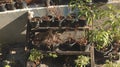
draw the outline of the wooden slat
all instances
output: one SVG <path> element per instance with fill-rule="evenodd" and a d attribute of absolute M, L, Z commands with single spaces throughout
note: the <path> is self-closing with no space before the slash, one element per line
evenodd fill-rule
<path fill-rule="evenodd" d="M 59 29 L 64 30 L 76 30 L 74 29 L 81 30 L 87 30 L 88 29 L 89 30 L 91 28 L 87 27 L 79 27 L 75 28 L 69 27 L 41 27 L 37 28 L 33 28 L 30 30 L 37 32 L 35 31 L 47 30 L 51 29 L 54 30 L 61 30 Z"/>
<path fill-rule="evenodd" d="M 57 51 L 56 53 L 60 55 L 81 55 L 79 54 L 88 55 L 90 54 L 90 52 L 78 51 Z"/>
<path fill-rule="evenodd" d="M 90 52 L 78 51 L 39 51 L 43 53 L 43 54 L 50 53 L 55 53 L 59 55 L 80 55 L 81 54 L 86 55 L 90 55 Z"/>
<path fill-rule="evenodd" d="M 91 59 L 91 67 L 95 67 L 95 63 L 94 54 L 94 46 L 92 45 L 90 49 L 90 53 Z"/>

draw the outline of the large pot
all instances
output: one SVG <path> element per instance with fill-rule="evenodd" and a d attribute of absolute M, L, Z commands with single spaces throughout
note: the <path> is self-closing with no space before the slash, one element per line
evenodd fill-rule
<path fill-rule="evenodd" d="M 95 48 L 95 51 L 104 55 L 108 55 L 113 49 L 113 45 L 111 43 L 110 45 L 103 48 L 99 50 Z"/>

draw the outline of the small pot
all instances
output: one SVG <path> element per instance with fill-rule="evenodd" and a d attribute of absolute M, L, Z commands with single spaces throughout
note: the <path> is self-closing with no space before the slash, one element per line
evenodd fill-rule
<path fill-rule="evenodd" d="M 5 11 L 6 11 L 5 4 L 0 4 L 0 12 Z"/>
<path fill-rule="evenodd" d="M 71 16 L 67 16 L 63 22 L 62 20 L 61 26 L 64 27 L 71 27 L 71 22 L 72 24 L 73 18 Z"/>
<path fill-rule="evenodd" d="M 61 17 L 55 17 L 53 22 L 51 22 L 51 26 L 53 27 L 57 27 L 62 26 L 61 23 L 64 22 L 64 16 L 59 16 Z"/>
<path fill-rule="evenodd" d="M 75 26 L 83 27 L 87 25 L 87 21 L 85 16 L 80 16 L 82 17 L 79 17 L 75 23 Z"/>
<path fill-rule="evenodd" d="M 15 3 L 7 3 L 5 6 L 6 9 L 9 10 L 14 10 L 15 9 L 14 4 Z"/>
<path fill-rule="evenodd" d="M 63 27 L 68 27 L 70 25 L 67 25 L 67 21 L 66 20 L 62 22 L 61 25 Z"/>
<path fill-rule="evenodd" d="M 40 22 L 41 18 L 39 17 L 34 17 L 34 19 L 33 17 L 30 23 L 30 24 L 32 28 L 36 28 L 39 27 L 41 20 Z"/>
<path fill-rule="evenodd" d="M 51 23 L 50 17 L 46 16 L 44 16 L 40 19 L 42 19 L 42 22 L 40 22 L 40 27 L 49 27 L 50 25 L 50 21 Z"/>
<path fill-rule="evenodd" d="M 18 9 L 23 9 L 25 7 L 23 2 L 16 2 L 15 4 L 15 8 Z"/>
<path fill-rule="evenodd" d="M 76 44 L 75 40 L 71 39 L 67 39 L 69 40 L 59 45 L 59 49 L 64 51 L 71 50 L 75 50 L 73 48 L 75 44 L 76 46 Z"/>
<path fill-rule="evenodd" d="M 56 18 L 54 18 L 54 19 L 50 24 L 51 27 L 58 27 L 59 26 L 59 22 L 61 22 Z"/>
<path fill-rule="evenodd" d="M 83 27 L 87 25 L 87 21 L 85 20 L 83 20 L 79 19 L 78 22 L 80 27 Z"/>
<path fill-rule="evenodd" d="M 30 21 L 31 28 L 35 28 L 37 26 L 37 22 L 32 21 L 31 23 Z"/>

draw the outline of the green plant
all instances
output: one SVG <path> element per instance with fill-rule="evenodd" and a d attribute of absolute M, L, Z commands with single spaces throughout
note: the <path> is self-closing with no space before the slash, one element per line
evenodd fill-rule
<path fill-rule="evenodd" d="M 86 56 L 82 55 L 78 56 L 79 57 L 75 60 L 76 66 L 77 67 L 85 67 L 88 63 L 89 65 L 89 62 L 90 58 Z"/>
<path fill-rule="evenodd" d="M 10 61 L 5 60 L 5 62 L 4 60 L 5 64 L 4 67 L 12 67 L 10 65 Z"/>
<path fill-rule="evenodd" d="M 88 25 L 93 25 L 93 20 L 98 19 L 105 15 L 104 12 L 105 14 L 104 9 L 98 8 L 98 4 L 99 6 L 98 2 L 96 5 L 96 3 L 92 3 L 92 0 L 74 0 L 72 1 L 71 1 L 69 6 L 71 7 L 74 12 L 74 9 L 76 13 L 77 11 L 78 17 L 78 18 L 82 18 L 81 17 L 87 20 Z"/>
<path fill-rule="evenodd" d="M 109 29 L 112 33 L 111 34 L 114 40 L 115 41 L 120 40 L 120 9 L 119 9 L 116 7 L 110 4 L 106 6 L 108 7 L 106 14 L 108 18 L 103 25 L 104 26 L 109 26 Z"/>
<path fill-rule="evenodd" d="M 106 20 L 105 25 L 108 24 L 109 24 L 112 29 L 111 28 L 112 31 L 116 30 L 120 30 L 117 28 L 120 28 L 119 25 L 120 27 L 120 22 L 119 24 L 120 20 L 120 9 L 119 9 L 116 7 L 110 4 L 106 6 L 108 7 L 106 14 L 107 15 L 109 19 Z"/>
<path fill-rule="evenodd" d="M 34 62 L 42 59 L 43 58 L 43 54 L 38 50 L 36 49 L 32 49 L 30 52 L 29 60 Z"/>
<path fill-rule="evenodd" d="M 58 54 L 53 53 L 49 53 L 49 56 L 55 58 L 59 57 L 56 55 Z"/>
<path fill-rule="evenodd" d="M 104 63 L 103 67 L 120 67 L 120 64 L 118 63 L 114 63 L 111 61 L 107 60 L 105 64 Z"/>
<path fill-rule="evenodd" d="M 96 30 L 92 31 L 89 36 L 90 40 L 89 38 L 89 42 L 94 43 L 95 44 L 95 48 L 98 50 L 104 49 L 105 48 L 111 44 L 112 40 L 110 37 L 110 31 L 106 30 L 108 31 L 102 29 L 98 30 L 97 28 Z"/>

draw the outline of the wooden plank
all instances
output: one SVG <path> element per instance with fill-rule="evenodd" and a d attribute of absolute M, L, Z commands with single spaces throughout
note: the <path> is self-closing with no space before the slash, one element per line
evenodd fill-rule
<path fill-rule="evenodd" d="M 94 46 L 92 45 L 90 49 L 90 53 L 91 59 L 91 67 L 95 67 L 94 55 Z"/>
<path fill-rule="evenodd" d="M 86 55 L 90 55 L 90 52 L 80 51 L 39 51 L 43 53 L 43 54 L 50 53 L 55 53 L 59 55 L 80 55 L 81 54 Z"/>
<path fill-rule="evenodd" d="M 51 29 L 54 30 L 76 30 L 74 29 L 79 30 L 89 30 L 91 28 L 87 27 L 79 27 L 75 28 L 71 27 L 41 27 L 37 28 L 32 28 L 31 31 L 35 31 L 36 33 L 36 31 L 47 30 Z"/>
<path fill-rule="evenodd" d="M 82 54 L 85 55 L 89 55 L 90 53 L 90 52 L 78 51 L 57 51 L 56 53 L 59 55 L 78 55 Z"/>
<path fill-rule="evenodd" d="M 32 28 L 35 29 L 61 29 L 59 28 L 64 29 L 89 29 L 89 27 L 76 27 L 78 28 L 70 27 L 40 27 L 38 28 Z"/>

